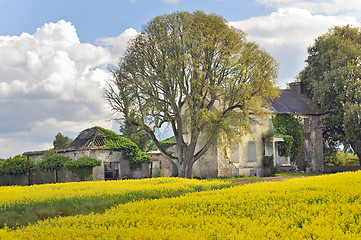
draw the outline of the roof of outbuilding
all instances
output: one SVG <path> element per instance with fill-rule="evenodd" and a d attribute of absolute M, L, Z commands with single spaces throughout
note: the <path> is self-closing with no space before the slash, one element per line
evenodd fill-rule
<path fill-rule="evenodd" d="M 273 100 L 272 104 L 270 107 L 271 112 L 274 113 L 287 113 L 292 114 L 313 115 L 321 115 L 322 111 L 315 106 L 306 96 L 302 95 L 295 91 L 287 90 L 282 90 L 282 91 L 279 97 Z"/>
<path fill-rule="evenodd" d="M 90 128 L 82 131 L 70 145 L 68 148 L 69 149 L 89 148 L 96 147 L 100 147 L 104 145 L 104 141 L 105 137 L 97 128 Z"/>

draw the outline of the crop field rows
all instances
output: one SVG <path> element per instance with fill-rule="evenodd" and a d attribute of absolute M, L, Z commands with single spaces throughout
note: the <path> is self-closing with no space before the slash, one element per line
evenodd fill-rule
<path fill-rule="evenodd" d="M 361 212 L 361 172 L 349 173 L 351 172 L 287 180 L 282 182 L 263 182 L 231 187 L 230 182 L 220 181 L 195 180 L 168 178 L 103 182 L 64 183 L 24 187 L 0 187 L 0 210 L 2 214 L 20 211 L 28 205 L 34 208 L 53 205 L 64 200 L 64 205 L 73 201 L 81 205 L 82 201 L 96 201 L 102 197 L 119 201 L 104 211 L 82 213 L 72 216 L 57 216 L 18 227 L 10 227 L 6 225 L 0 230 L 0 239 L 359 239 L 361 230 L 360 218 Z"/>

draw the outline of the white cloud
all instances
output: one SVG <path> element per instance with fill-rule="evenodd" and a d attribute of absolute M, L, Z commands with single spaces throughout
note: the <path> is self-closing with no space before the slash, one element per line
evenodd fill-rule
<path fill-rule="evenodd" d="M 174 4 L 176 4 L 180 1 L 178 0 L 163 0 L 164 2 Z"/>
<path fill-rule="evenodd" d="M 135 38 L 139 33 L 134 29 L 132 28 L 128 28 L 130 29 L 127 29 L 117 37 L 111 37 L 98 39 L 97 38 L 96 43 L 109 48 L 111 52 L 114 57 L 113 62 L 116 63 L 119 61 L 119 56 L 120 56 L 125 52 L 127 45 L 127 44 L 130 40 Z"/>
<path fill-rule="evenodd" d="M 266 16 L 257 17 L 251 18 L 247 20 L 228 23 L 231 25 L 241 29 L 247 33 L 248 40 L 255 42 L 272 55 L 280 64 L 280 68 L 279 85 L 283 87 L 285 83 L 294 81 L 294 77 L 303 69 L 304 61 L 307 57 L 307 47 L 313 43 L 315 38 L 327 32 L 330 27 L 337 25 L 343 25 L 350 24 L 356 26 L 360 26 L 354 17 L 344 16 L 334 16 L 312 15 L 307 9 L 291 8 L 280 8 L 278 11 Z M 294 1 L 280 0 L 278 2 L 292 2 Z"/>
<path fill-rule="evenodd" d="M 271 7 L 279 8 L 286 7 L 299 8 L 308 9 L 311 13 L 316 13 L 337 14 L 346 11 L 350 11 L 356 13 L 361 10 L 361 5 L 359 0 L 324 0 L 320 1 L 300 0 L 257 0 L 255 1 L 266 6 Z"/>
<path fill-rule="evenodd" d="M 62 20 L 56 23 L 46 23 L 33 34 L 24 33 L 19 36 L 0 36 L 0 97 L 0 157 L 8 157 L 29 150 L 40 150 L 51 147 L 54 137 L 59 131 L 74 138 L 82 129 L 98 125 L 109 128 L 112 124 L 106 120 L 114 118 L 101 92 L 101 88 L 111 75 L 106 69 L 107 65 L 114 62 L 125 47 L 127 39 L 137 32 L 131 29 L 119 35 L 113 43 L 109 37 L 107 46 L 112 47 L 112 51 L 104 47 L 80 42 L 74 26 L 69 22 Z"/>

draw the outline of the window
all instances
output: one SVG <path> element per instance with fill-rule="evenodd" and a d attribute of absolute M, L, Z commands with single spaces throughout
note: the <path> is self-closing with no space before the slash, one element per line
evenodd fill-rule
<path fill-rule="evenodd" d="M 238 163 L 239 161 L 239 146 L 237 142 L 235 142 L 231 148 L 230 155 L 231 162 Z"/>
<path fill-rule="evenodd" d="M 257 162 L 256 147 L 256 143 L 253 141 L 249 141 L 248 144 L 248 162 Z"/>

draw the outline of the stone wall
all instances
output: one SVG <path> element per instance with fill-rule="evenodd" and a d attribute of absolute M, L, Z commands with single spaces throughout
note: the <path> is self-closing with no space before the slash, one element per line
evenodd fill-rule
<path fill-rule="evenodd" d="M 134 170 L 130 169 L 129 161 L 123 158 L 121 152 L 117 151 L 101 149 L 92 149 L 74 150 L 69 149 L 65 150 L 60 150 L 55 153 L 62 155 L 68 156 L 73 160 L 86 156 L 102 161 L 101 166 L 97 166 L 93 168 L 92 174 L 88 176 L 84 179 L 85 181 L 100 180 L 105 180 L 105 164 L 110 163 L 107 165 L 111 164 L 113 176 L 114 179 L 143 178 L 150 176 L 150 164 L 146 163 L 143 163 L 140 168 Z M 80 181 L 79 177 L 75 174 L 70 171 L 66 171 L 61 177 L 60 182 L 71 182 Z M 43 151 L 37 152 L 31 152 L 23 153 L 33 158 L 37 163 L 44 158 Z M 32 183 L 40 183 L 49 182 L 49 179 L 46 182 L 43 175 L 43 178 L 40 173 L 37 173 L 34 175 Z M 51 175 L 50 177 L 50 181 L 52 182 Z"/>
<path fill-rule="evenodd" d="M 297 166 L 300 171 L 304 171 L 309 170 L 313 172 L 322 172 L 324 163 L 323 160 L 323 150 L 322 127 L 322 117 L 323 116 L 319 115 L 299 116 L 302 129 L 303 129 L 303 134 L 304 140 L 302 148 L 297 162 Z"/>
<path fill-rule="evenodd" d="M 150 153 L 146 154 L 151 157 L 152 161 L 150 168 L 152 178 L 153 177 L 161 177 L 159 176 L 168 177 L 173 177 L 178 175 L 178 170 L 176 164 L 163 155 L 159 152 L 153 152 L 155 153 Z"/>

